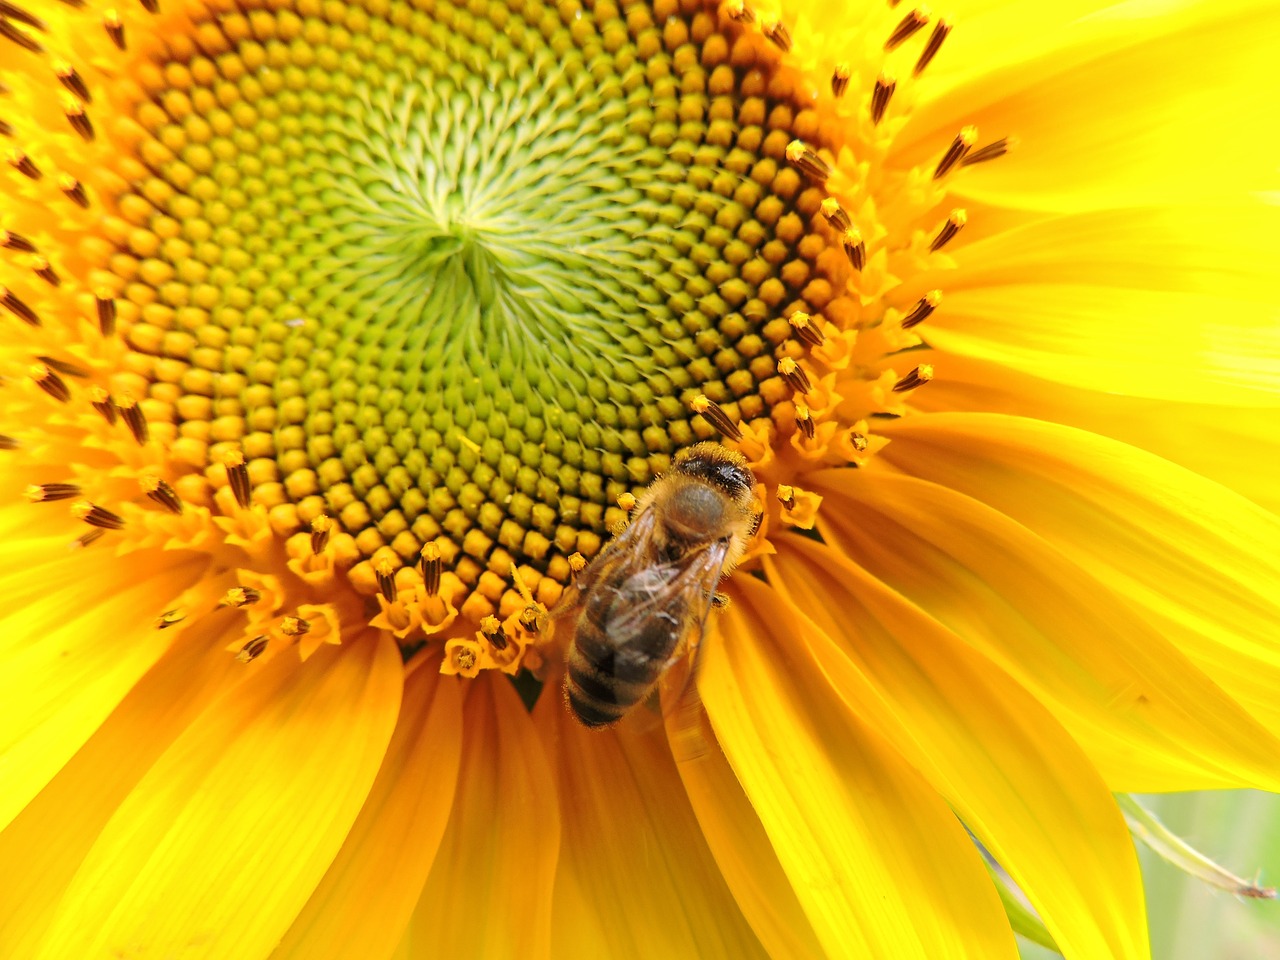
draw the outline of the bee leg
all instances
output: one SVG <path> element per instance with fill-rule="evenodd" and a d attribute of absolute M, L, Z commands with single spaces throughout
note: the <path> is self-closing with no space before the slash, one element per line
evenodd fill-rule
<path fill-rule="evenodd" d="M 722 610 L 728 607 L 731 601 L 728 595 L 722 592 L 718 592 L 712 595 L 711 602 L 713 607 L 718 610 Z"/>

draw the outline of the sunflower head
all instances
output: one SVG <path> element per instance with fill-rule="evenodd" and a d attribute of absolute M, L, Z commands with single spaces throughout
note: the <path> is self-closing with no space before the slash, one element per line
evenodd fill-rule
<path fill-rule="evenodd" d="M 10 413 L 20 449 L 14 474 L 51 501 L 76 488 L 72 516 L 121 555 L 158 545 L 208 552 L 214 570 L 199 608 L 214 609 L 234 592 L 246 626 L 231 648 L 254 657 L 295 643 L 307 650 L 360 621 L 396 634 L 407 654 L 455 636 L 446 665 L 521 667 L 482 624 L 495 615 L 527 640 L 518 615 L 532 603 L 546 607 L 628 516 L 625 507 L 689 445 L 720 436 L 751 460 L 772 522 L 811 528 L 819 498 L 796 483 L 812 467 L 858 465 L 877 448 L 869 417 L 900 412 L 932 369 L 884 360 L 919 341 L 911 331 L 938 305 L 939 292 L 903 296 L 901 277 L 936 265 L 965 216 L 944 206 L 947 178 L 966 163 L 998 154 L 967 126 L 927 164 L 890 173 L 882 162 L 896 119 L 892 80 L 859 75 L 840 36 L 826 39 L 741 4 L 328 3 L 124 10 L 61 9 L 24 27 L 10 166 L 13 200 L 3 235 L 9 273 L 1 301 L 23 330 L 5 357 L 10 376 L 28 384 Z M 57 425 L 56 440 L 21 445 L 22 422 Z M 883 41 L 894 49 L 924 24 L 914 13 Z M 950 28 L 938 23 L 916 66 L 924 70 Z"/>
<path fill-rule="evenodd" d="M 1148 956 L 1140 875 L 1115 792 L 1279 784 L 1275 680 L 1276 565 L 1275 483 L 1258 466 L 1275 431 L 1274 238 L 1274 130 L 1254 101 L 1273 71 L 1276 4 L 960 3 L 957 23 L 920 6 L 802 0 L 177 0 L 0 0 L 0 613 L 0 865 L 26 885 L 0 898 L 0 954 L 51 958 L 156 952 L 312 958 L 359 943 L 367 955 L 524 956 L 613 956 L 623 944 L 673 956 L 1014 956 L 1011 922 L 1076 958 Z M 667 680 L 697 694 L 650 727 L 599 682 L 625 658 L 586 634 L 633 611 L 631 635 L 673 641 L 629 682 L 630 705 Z M 684 472 L 701 485 L 678 506 L 680 535 L 657 543 L 658 502 Z M 577 718 L 610 728 L 589 732 L 540 681 L 563 674 Z M 689 469 L 707 455 L 732 467 L 731 509 L 713 469 Z M 1136 806 L 1128 822 L 1176 848 Z M 1188 116 L 1210 148 L 1188 151 Z M 678 579 L 695 553 L 703 580 Z"/>

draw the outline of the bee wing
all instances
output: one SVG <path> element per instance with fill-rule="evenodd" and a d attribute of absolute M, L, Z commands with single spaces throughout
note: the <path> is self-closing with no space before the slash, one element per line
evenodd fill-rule
<path fill-rule="evenodd" d="M 678 763 L 694 760 L 705 752 L 707 745 L 701 731 L 702 705 L 696 682 L 707 619 L 714 604 L 713 598 L 722 574 L 729 547 L 728 541 L 712 543 L 696 555 L 679 577 L 688 605 L 688 626 L 684 637 L 663 678 L 661 693 L 664 719 L 673 754 Z"/>
<path fill-rule="evenodd" d="M 583 597 L 593 584 L 602 580 L 606 582 L 616 579 L 616 571 L 628 564 L 638 566 L 649 562 L 651 535 L 657 517 L 653 509 L 646 509 L 617 536 L 608 542 L 586 568 L 565 590 L 557 602 L 547 614 L 552 624 L 562 620 L 575 621 L 581 608 Z"/>

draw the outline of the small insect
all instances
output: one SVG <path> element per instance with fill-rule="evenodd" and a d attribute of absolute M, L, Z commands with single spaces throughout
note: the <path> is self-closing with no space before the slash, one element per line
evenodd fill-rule
<path fill-rule="evenodd" d="M 687 670 L 677 699 L 691 687 L 706 619 L 717 598 L 717 583 L 734 568 L 761 519 L 753 497 L 755 478 L 741 455 L 712 442 L 703 442 L 677 454 L 671 471 L 654 482 L 636 504 L 633 521 L 585 568 L 550 614 L 553 620 L 572 624 L 564 686 L 566 701 L 575 718 L 590 728 L 613 724 L 655 691 L 667 670 L 686 657 Z"/>

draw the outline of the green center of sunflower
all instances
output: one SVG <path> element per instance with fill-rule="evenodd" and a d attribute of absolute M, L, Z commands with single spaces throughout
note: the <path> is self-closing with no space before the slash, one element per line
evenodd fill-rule
<path fill-rule="evenodd" d="M 595 552 L 619 514 L 616 496 L 647 484 L 681 447 L 716 433 L 689 405 L 704 394 L 736 421 L 767 417 L 770 381 L 794 311 L 820 314 L 843 283 L 816 265 L 829 240 L 816 228 L 824 194 L 786 162 L 792 139 L 822 145 L 816 113 L 803 107 L 767 43 L 702 3 L 466 2 L 312 2 L 290 11 L 225 14 L 197 31 L 201 46 L 157 64 L 136 117 L 152 136 L 138 148 L 151 176 L 135 179 L 120 208 L 136 227 L 113 266 L 143 309 L 128 343 L 149 361 L 153 394 L 177 400 L 180 434 L 210 441 L 210 461 L 231 447 L 244 451 L 261 502 L 296 504 L 299 525 L 327 513 L 352 534 L 365 557 L 387 547 L 408 564 L 428 542 L 440 544 L 465 582 L 511 558 L 565 576 L 557 557 Z"/>

